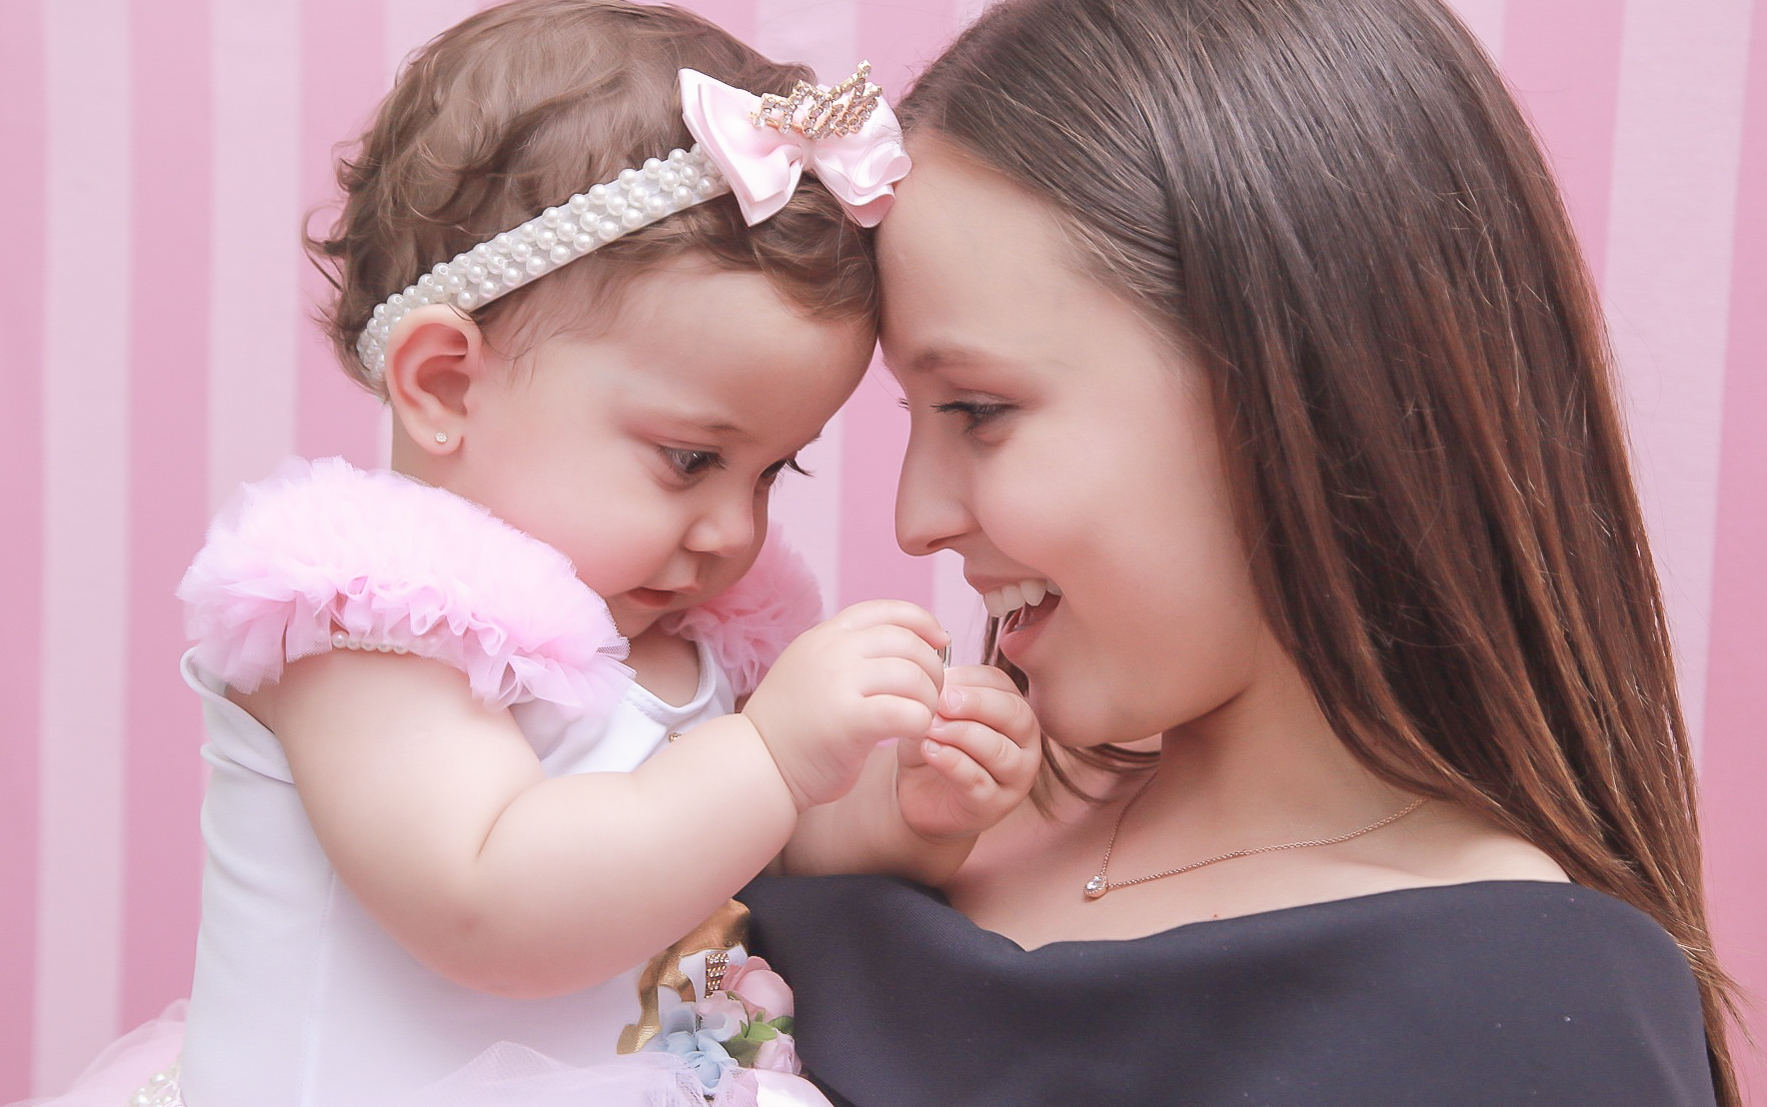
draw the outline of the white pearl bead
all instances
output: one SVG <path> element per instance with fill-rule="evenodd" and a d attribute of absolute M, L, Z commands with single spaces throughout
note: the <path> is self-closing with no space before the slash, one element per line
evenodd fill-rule
<path fill-rule="evenodd" d="M 676 187 L 673 191 L 671 199 L 676 209 L 680 210 L 692 205 L 695 198 L 693 190 L 683 185 Z"/>
<path fill-rule="evenodd" d="M 343 631 L 336 631 L 331 637 L 331 641 L 334 648 L 339 649 L 343 649 L 348 648 L 349 642 L 348 636 Z"/>
<path fill-rule="evenodd" d="M 474 291 L 469 289 L 463 289 L 455 293 L 454 298 L 455 304 L 465 310 L 470 310 L 477 305 L 477 297 Z"/>
<path fill-rule="evenodd" d="M 666 168 L 659 173 L 657 178 L 660 188 L 667 191 L 672 191 L 679 185 L 681 178 L 680 172 L 672 168 Z"/>
<path fill-rule="evenodd" d="M 659 159 L 653 157 L 647 159 L 643 164 L 643 172 L 645 176 L 655 179 L 661 173 L 663 166 L 663 162 Z"/>
<path fill-rule="evenodd" d="M 573 251 L 570 245 L 559 243 L 553 246 L 550 251 L 550 257 L 553 262 L 561 264 L 570 260 L 573 256 Z"/>
<path fill-rule="evenodd" d="M 638 170 L 632 168 L 628 168 L 620 171 L 617 178 L 620 184 L 629 186 L 633 182 L 638 179 L 640 174 Z"/>
<path fill-rule="evenodd" d="M 598 206 L 605 203 L 608 193 L 607 185 L 601 184 L 595 184 L 589 191 L 587 195 L 591 203 Z"/>
<path fill-rule="evenodd" d="M 533 249 L 531 245 L 525 241 L 516 243 L 512 251 L 512 256 L 518 260 L 525 260 L 533 253 Z"/>
<path fill-rule="evenodd" d="M 552 229 L 546 229 L 541 231 L 537 237 L 536 244 L 539 248 L 546 250 L 550 250 L 557 241 L 557 235 Z"/>
<path fill-rule="evenodd" d="M 568 204 L 571 211 L 580 214 L 588 208 L 589 204 L 589 197 L 585 194 L 577 194 L 572 196 Z"/>
<path fill-rule="evenodd" d="M 612 219 L 602 219 L 598 226 L 598 237 L 604 241 L 608 241 L 617 237 L 621 232 L 620 224 Z"/>
<path fill-rule="evenodd" d="M 596 244 L 595 236 L 585 232 L 575 235 L 572 245 L 577 254 L 585 254 L 591 251 Z"/>
<path fill-rule="evenodd" d="M 626 228 L 631 229 L 643 225 L 646 221 L 645 214 L 641 209 L 633 207 L 626 210 L 621 217 L 621 221 Z"/>
<path fill-rule="evenodd" d="M 627 208 L 627 199 L 622 195 L 610 195 L 604 206 L 606 211 L 616 217 L 622 215 Z"/>
<path fill-rule="evenodd" d="M 549 257 L 541 254 L 535 254 L 526 259 L 525 266 L 526 271 L 529 275 L 537 276 L 545 272 L 549 267 Z"/>

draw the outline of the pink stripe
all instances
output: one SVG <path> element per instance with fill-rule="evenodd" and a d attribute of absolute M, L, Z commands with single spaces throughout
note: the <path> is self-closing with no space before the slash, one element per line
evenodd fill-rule
<path fill-rule="evenodd" d="M 1697 5 L 1638 0 L 1626 6 L 1605 273 L 1601 276 L 1611 335 L 1625 392 L 1637 475 L 1676 645 L 1685 709 L 1696 741 L 1703 731 L 1716 500 L 1739 157 L 1752 0 L 1705 0 Z"/>
<path fill-rule="evenodd" d="M 265 312 L 265 304 L 292 305 L 299 302 L 302 276 L 308 268 L 295 236 L 301 216 L 299 138 L 300 100 L 299 0 L 255 0 L 249 7 L 225 3 L 212 6 L 209 29 L 210 106 L 202 118 L 210 129 L 211 161 L 208 388 L 208 488 L 211 508 L 219 506 L 242 481 L 262 478 L 295 449 L 296 339 L 313 325 L 291 311 Z"/>
<path fill-rule="evenodd" d="M 1767 561 L 1767 505 L 1761 489 L 1767 478 L 1767 365 L 1767 206 L 1760 201 L 1767 195 L 1767 13 L 1758 4 L 1751 42 L 1732 274 L 1707 701 L 1707 728 L 1702 760 L 1703 828 L 1707 850 L 1708 890 L 1717 950 L 1726 969 L 1755 997 L 1767 996 L 1767 867 L 1762 864 L 1761 788 L 1767 783 L 1767 742 L 1762 741 L 1762 720 L 1767 718 L 1767 684 L 1761 680 L 1761 662 L 1767 658 L 1767 582 L 1760 569 Z M 1767 1060 L 1732 1041 L 1757 1097 L 1767 1096 Z"/>
<path fill-rule="evenodd" d="M 11 1102 L 30 1094 L 35 976 L 37 859 L 38 797 L 42 612 L 38 602 L 13 605 L 7 632 L 14 644 L 0 673 L 0 793 L 0 881 L 11 892 L 0 901 L 0 1102 Z M 0 577 L 12 583 L 20 596 L 37 597 L 42 577 L 43 511 L 42 369 L 44 350 L 45 293 L 40 275 L 32 265 L 0 266 L 0 303 L 8 304 L 6 399 L 0 413 L 0 520 Z M 0 175 L 0 211 L 7 214 L 11 247 L 19 258 L 41 258 L 45 252 L 47 111 L 43 28 L 39 2 L 22 2 L 9 6 L 6 32 L 0 35 L 0 71 L 7 74 L 7 95 L 0 98 L 0 145 L 11 167 Z"/>
<path fill-rule="evenodd" d="M 895 543 L 892 508 L 900 463 L 906 445 L 908 418 L 898 405 L 900 394 L 881 362 L 876 361 L 843 411 L 843 479 L 841 491 L 841 564 L 838 608 L 864 599 L 884 597 L 906 599 L 930 608 L 935 601 L 934 568 L 930 558 L 909 558 Z"/>
<path fill-rule="evenodd" d="M 1507 13 L 1503 49 L 1503 71 L 1522 101 L 1549 154 L 1589 265 L 1598 278 L 1605 272 L 1607 233 L 1613 163 L 1614 135 L 1625 5 L 1611 0 L 1528 0 Z"/>
<path fill-rule="evenodd" d="M 199 905 L 201 762 L 197 755 L 203 725 L 197 702 L 178 679 L 177 659 L 184 647 L 180 610 L 171 593 L 201 540 L 207 517 L 207 370 L 210 166 L 208 13 L 205 0 L 136 0 L 133 42 L 133 211 L 130 441 L 128 666 L 125 678 L 126 778 L 122 1020 L 127 1027 L 158 1013 L 170 1000 L 189 994 Z M 176 280 L 167 280 L 166 260 L 177 259 Z"/>
<path fill-rule="evenodd" d="M 317 234 L 326 231 L 337 214 L 335 156 L 349 149 L 371 121 L 373 110 L 388 88 L 385 79 L 384 17 L 381 5 L 360 0 L 305 0 L 301 10 L 302 86 L 301 148 L 303 213 L 315 210 L 310 225 Z M 381 465 L 378 428 L 379 406 L 341 372 L 330 346 L 310 320 L 329 294 L 329 286 L 318 272 L 304 265 L 300 302 L 292 307 L 301 317 L 296 389 L 296 451 L 307 456 L 342 455 L 358 465 Z"/>
<path fill-rule="evenodd" d="M 931 607 L 936 601 L 935 572 L 931 559 L 909 559 L 895 543 L 892 514 L 897 477 L 906 443 L 907 419 L 898 406 L 899 390 L 878 361 L 844 410 L 840 592 L 842 605 L 871 597 L 902 598 Z M 914 73 L 932 59 L 957 28 L 958 10 L 952 0 L 917 0 L 899 4 L 864 4 L 859 7 L 857 35 L 863 54 L 872 64 L 872 77 L 891 98 L 900 98 Z"/>
<path fill-rule="evenodd" d="M 756 0 L 682 0 L 681 6 L 700 14 L 744 42 L 753 44 L 756 39 L 757 21 Z"/>
<path fill-rule="evenodd" d="M 1469 29 L 1479 38 L 1487 53 L 1495 60 L 1502 61 L 1507 6 L 1505 0 L 1450 0 L 1450 4 Z"/>
<path fill-rule="evenodd" d="M 863 3 L 859 5 L 858 41 L 865 57 L 873 63 L 872 79 L 881 86 L 888 97 L 900 99 L 907 90 L 913 77 L 935 58 L 960 27 L 960 6 L 953 0 L 902 0 L 891 3 Z"/>

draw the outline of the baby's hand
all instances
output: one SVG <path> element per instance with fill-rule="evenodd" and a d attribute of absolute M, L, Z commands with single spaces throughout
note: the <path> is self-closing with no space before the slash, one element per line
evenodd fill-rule
<path fill-rule="evenodd" d="M 838 798 L 851 789 L 867 756 L 880 742 L 894 738 L 919 739 L 931 727 L 944 673 L 937 652 L 950 639 L 931 614 L 906 601 L 880 600 L 856 604 L 800 636 L 785 650 L 742 709 L 769 750 L 800 811 Z"/>
<path fill-rule="evenodd" d="M 993 666 L 960 666 L 947 670 L 934 721 L 922 741 L 902 741 L 898 747 L 897 800 L 905 825 L 926 839 L 942 841 L 972 837 L 1000 821 L 1028 795 L 1041 761 L 1040 728 L 1029 706 L 1005 673 Z"/>

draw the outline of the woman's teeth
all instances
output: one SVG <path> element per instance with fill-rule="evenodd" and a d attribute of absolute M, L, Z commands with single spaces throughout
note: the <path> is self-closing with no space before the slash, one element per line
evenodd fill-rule
<path fill-rule="evenodd" d="M 1052 582 L 1044 580 L 1026 580 L 982 593 L 982 598 L 990 617 L 1001 618 L 1026 606 L 1039 606 L 1048 595 L 1061 596 L 1061 590 Z"/>

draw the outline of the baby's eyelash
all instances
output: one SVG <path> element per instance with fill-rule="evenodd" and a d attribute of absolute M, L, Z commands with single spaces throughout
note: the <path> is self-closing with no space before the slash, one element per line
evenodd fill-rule
<path fill-rule="evenodd" d="M 686 449 L 676 447 L 660 446 L 659 449 L 669 464 L 683 477 L 696 477 L 709 469 L 722 469 L 725 465 L 724 459 L 714 451 Z"/>
<path fill-rule="evenodd" d="M 762 484 L 771 484 L 783 471 L 788 470 L 807 476 L 813 476 L 813 473 L 802 466 L 795 456 L 775 463 L 763 472 L 762 479 Z"/>

